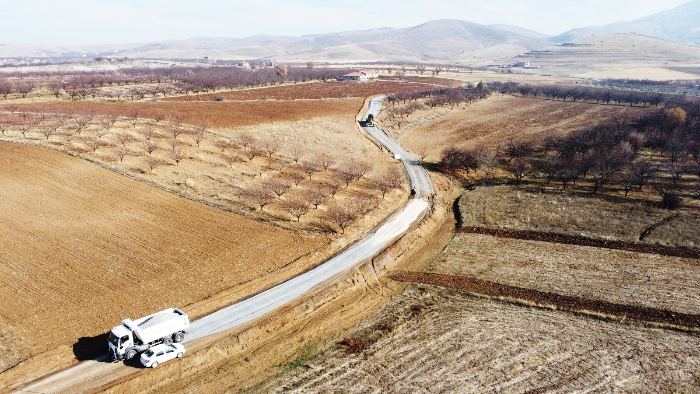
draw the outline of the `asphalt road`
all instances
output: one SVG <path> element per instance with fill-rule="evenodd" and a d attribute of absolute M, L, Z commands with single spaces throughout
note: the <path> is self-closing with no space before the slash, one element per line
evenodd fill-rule
<path fill-rule="evenodd" d="M 396 141 L 387 135 L 385 132 L 375 125 L 363 128 L 368 133 L 383 146 L 393 155 L 398 156 L 403 163 L 412 190 L 416 198 L 430 199 L 434 194 L 434 190 L 432 182 L 429 175 L 418 158 L 404 148 Z M 366 120 L 368 115 L 371 113 L 376 120 L 381 112 L 382 106 L 383 96 L 378 96 L 371 99 L 368 111 L 363 120 Z"/>
<path fill-rule="evenodd" d="M 361 240 L 315 268 L 256 295 L 192 322 L 185 343 L 235 328 L 243 324 L 248 323 L 300 298 L 319 285 L 330 281 L 366 261 L 376 256 L 404 235 L 413 224 L 421 220 L 430 208 L 430 200 L 433 194 L 433 186 L 428 174 L 417 159 L 376 126 L 364 129 L 393 154 L 401 156 L 415 198 L 411 199 L 405 207 L 389 218 L 375 230 L 368 234 Z M 134 373 L 135 370 L 121 363 L 108 363 L 106 356 L 101 359 L 85 361 L 75 366 L 40 379 L 21 388 L 19 392 L 45 393 L 54 392 L 76 392 L 101 387 Z M 376 118 L 381 110 L 382 96 L 371 100 L 369 111 Z"/>

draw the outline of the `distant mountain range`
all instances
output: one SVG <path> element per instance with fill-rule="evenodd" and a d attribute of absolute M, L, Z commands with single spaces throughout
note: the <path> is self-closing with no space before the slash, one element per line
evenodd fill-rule
<path fill-rule="evenodd" d="M 700 46 L 700 0 L 695 0 L 676 8 L 633 21 L 601 26 L 575 29 L 553 38 L 521 27 L 506 25 L 484 25 L 460 20 L 448 19 L 431 21 L 417 26 L 405 28 L 384 28 L 294 37 L 286 36 L 255 36 L 244 38 L 216 38 L 208 37 L 155 42 L 143 44 L 130 44 L 78 47 L 24 46 L 0 45 L 0 57 L 19 56 L 114 56 L 138 58 L 199 59 L 206 57 L 217 59 L 235 60 L 270 58 L 284 62 L 303 62 L 307 61 L 328 62 L 396 62 L 442 62 L 478 65 L 494 62 L 502 62 L 522 54 L 545 49 L 557 44 L 584 40 L 593 35 L 616 33 L 634 33 L 692 45 Z"/>
<path fill-rule="evenodd" d="M 551 38 L 555 42 L 562 43 L 575 41 L 587 36 L 604 33 L 635 33 L 664 39 L 681 43 L 700 46 L 700 0 L 695 0 L 673 9 L 642 18 L 627 22 L 623 22 L 600 26 L 587 27 L 575 29 L 558 36 Z"/>
<path fill-rule="evenodd" d="M 199 58 L 206 56 L 222 59 L 274 58 L 279 61 L 363 61 L 466 62 L 505 59 L 527 51 L 542 48 L 550 43 L 540 34 L 512 26 L 487 26 L 460 20 L 437 20 L 407 28 L 385 28 L 295 37 L 279 36 L 257 36 L 239 39 L 223 38 L 205 38 L 160 42 L 137 46 L 112 52 L 113 55 L 143 58 Z"/>

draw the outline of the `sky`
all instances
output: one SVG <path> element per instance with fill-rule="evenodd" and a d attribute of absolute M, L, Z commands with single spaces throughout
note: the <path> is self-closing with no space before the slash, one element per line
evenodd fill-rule
<path fill-rule="evenodd" d="M 385 27 L 407 27 L 435 19 L 462 19 L 483 24 L 512 24 L 552 35 L 565 32 L 571 28 L 629 20 L 645 16 L 683 4 L 689 0 L 405 0 L 401 1 L 377 0 L 248 0 L 244 1 L 234 0 L 0 0 L 0 44 L 86 45 L 99 44 L 134 43 L 198 37 L 243 37 L 260 34 L 271 35 L 300 35 Z"/>

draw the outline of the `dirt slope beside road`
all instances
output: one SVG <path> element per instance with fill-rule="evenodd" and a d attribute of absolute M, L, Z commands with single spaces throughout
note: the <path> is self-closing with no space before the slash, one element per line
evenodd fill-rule
<path fill-rule="evenodd" d="M 101 334 L 125 317 L 137 317 L 168 306 L 184 307 L 228 289 L 246 283 L 265 276 L 273 279 L 275 271 L 289 265 L 305 269 L 297 259 L 321 249 L 327 241 L 324 236 L 307 237 L 186 200 L 63 154 L 33 147 L 0 143 L 0 244 L 0 299 L 13 301 L 0 304 L 0 318 L 16 330 L 15 335 L 25 338 L 34 354 L 62 345 L 70 346 L 80 338 Z"/>

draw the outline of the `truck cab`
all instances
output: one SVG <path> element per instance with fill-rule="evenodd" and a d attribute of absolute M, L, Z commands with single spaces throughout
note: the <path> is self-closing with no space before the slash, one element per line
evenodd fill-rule
<path fill-rule="evenodd" d="M 113 327 L 108 336 L 108 348 L 113 360 L 128 360 L 156 345 L 183 341 L 185 334 L 190 322 L 186 313 L 176 308 L 170 308 L 135 320 L 125 319 L 120 325 Z"/>

